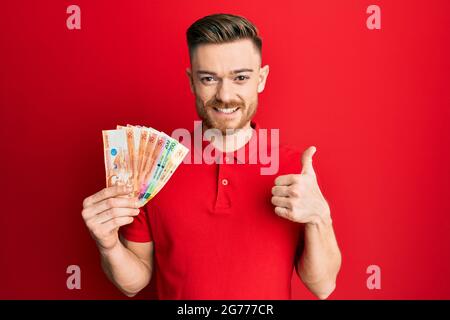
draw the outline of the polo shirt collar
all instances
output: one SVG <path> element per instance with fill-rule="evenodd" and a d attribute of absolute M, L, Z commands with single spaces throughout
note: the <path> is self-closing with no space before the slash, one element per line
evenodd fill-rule
<path fill-rule="evenodd" d="M 250 126 L 254 129 L 252 132 L 252 137 L 247 141 L 245 145 L 236 150 L 232 152 L 223 152 L 219 150 L 213 146 L 211 146 L 214 150 L 214 154 L 217 161 L 220 156 L 224 160 L 220 163 L 226 163 L 226 157 L 233 157 L 236 162 L 241 164 L 246 163 L 240 159 L 239 155 L 245 154 L 244 161 L 256 156 L 257 150 L 259 146 L 257 146 L 260 127 L 255 121 L 251 121 Z M 199 136 L 201 132 L 202 141 L 201 150 L 198 145 L 199 144 L 192 143 L 191 149 L 200 156 L 203 156 L 203 150 L 211 144 L 211 142 L 203 139 L 202 122 L 199 122 L 191 133 L 195 137 L 194 130 Z M 248 147 L 251 145 L 255 146 L 252 148 Z"/>

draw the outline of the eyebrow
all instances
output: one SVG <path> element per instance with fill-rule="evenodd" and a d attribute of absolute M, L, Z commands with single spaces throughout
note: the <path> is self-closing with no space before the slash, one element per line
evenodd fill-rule
<path fill-rule="evenodd" d="M 230 73 L 235 74 L 237 74 L 243 72 L 251 72 L 255 71 L 252 69 L 246 68 L 242 68 L 240 69 L 234 70 Z M 210 71 L 204 70 L 200 70 L 195 73 L 200 74 L 204 74 L 217 75 L 217 73 Z"/>

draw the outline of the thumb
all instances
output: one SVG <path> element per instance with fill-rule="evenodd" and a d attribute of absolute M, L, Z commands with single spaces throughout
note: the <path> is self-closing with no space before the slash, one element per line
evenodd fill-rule
<path fill-rule="evenodd" d="M 301 161 L 302 163 L 302 169 L 301 174 L 315 174 L 312 163 L 312 158 L 316 151 L 316 147 L 315 146 L 311 146 L 308 148 L 303 152 Z"/>

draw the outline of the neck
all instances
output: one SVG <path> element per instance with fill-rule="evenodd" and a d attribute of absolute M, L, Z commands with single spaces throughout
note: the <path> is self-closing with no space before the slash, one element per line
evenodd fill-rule
<path fill-rule="evenodd" d="M 228 153 L 229 152 L 233 152 L 239 149 L 245 145 L 249 141 L 252 136 L 253 129 L 250 124 L 249 121 L 243 128 L 235 130 L 232 134 L 221 134 L 217 133 L 213 134 L 210 140 L 214 147 L 222 152 Z"/>

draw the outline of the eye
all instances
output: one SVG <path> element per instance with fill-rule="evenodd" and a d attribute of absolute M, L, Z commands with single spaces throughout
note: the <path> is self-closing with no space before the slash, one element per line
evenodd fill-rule
<path fill-rule="evenodd" d="M 242 82 L 249 79 L 251 77 L 243 75 L 240 75 L 236 77 L 235 80 L 239 82 Z"/>
<path fill-rule="evenodd" d="M 216 79 L 212 76 L 203 76 L 205 77 L 201 77 L 200 80 L 202 82 L 206 84 L 209 84 L 214 82 L 215 80 Z"/>

